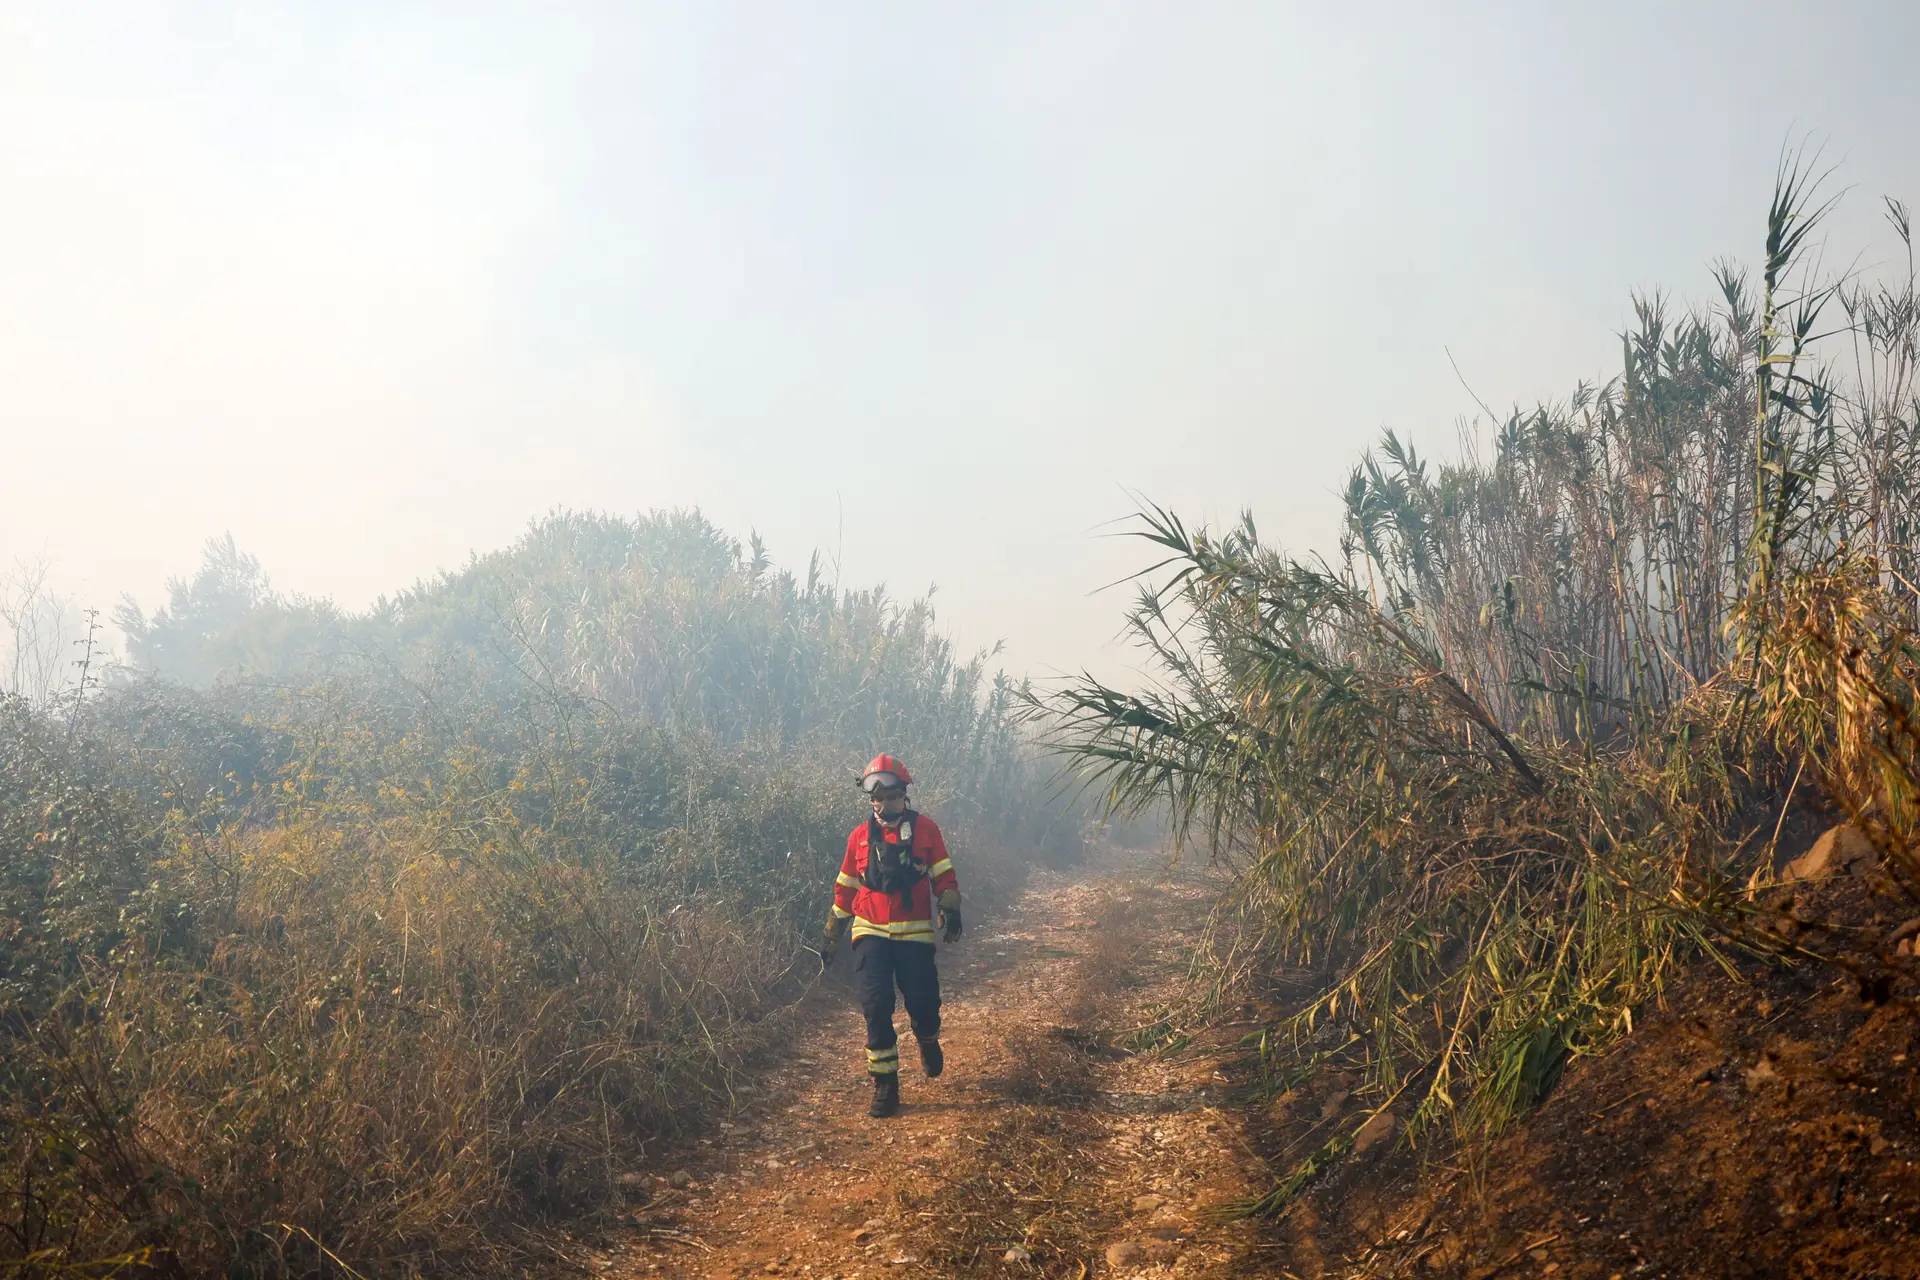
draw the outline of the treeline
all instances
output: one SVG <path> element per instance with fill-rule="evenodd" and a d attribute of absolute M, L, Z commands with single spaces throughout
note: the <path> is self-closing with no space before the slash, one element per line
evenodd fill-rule
<path fill-rule="evenodd" d="M 1074 817 L 1052 805 L 1012 720 L 1017 690 L 939 635 L 930 607 L 774 570 L 757 540 L 745 549 L 693 513 L 627 520 L 562 514 L 541 522 L 515 545 L 358 614 L 278 595 L 228 539 L 153 614 L 121 609 L 131 669 L 47 708 L 0 704 L 0 1032 L 6 1050 L 0 1083 L 0 1258 L 20 1274 L 501 1272 L 552 1246 L 560 1230 L 607 1204 L 616 1177 L 690 1120 L 725 1107 L 740 1070 L 780 1038 L 784 1012 L 815 974 L 801 943 L 816 928 L 847 829 L 859 815 L 853 775 L 882 746 L 911 758 L 965 863 L 971 890 L 1014 878 L 1029 859 L 1071 860 L 1079 845 Z"/>
<path fill-rule="evenodd" d="M 1916 860 L 1916 567 L 1920 560 L 1920 301 L 1912 276 L 1879 283 L 1817 276 L 1805 251 L 1825 209 L 1806 169 L 1782 171 L 1759 272 L 1720 269 L 1716 307 L 1677 315 L 1656 299 L 1639 299 L 1618 376 L 1558 403 L 1512 414 L 1456 460 L 1436 467 L 1391 433 L 1349 476 L 1336 553 L 1292 558 L 1264 543 L 1251 521 L 1215 532 L 1149 507 L 1140 526 L 1155 561 L 1129 623 L 1160 677 L 1142 691 L 1076 682 L 1039 702 L 1053 745 L 1114 808 L 1170 802 L 1180 831 L 1239 870 L 1239 894 L 1223 917 L 1221 969 L 1204 974 L 1219 994 L 1252 980 L 1297 1011 L 1258 1037 L 1276 1093 L 1329 1064 L 1366 1072 L 1371 1109 L 1416 1134 L 1483 1137 L 1544 1094 L 1569 1056 L 1599 1050 L 1698 949 L 1732 946 L 1826 958 L 1858 975 L 1871 999 L 1914 999 L 1920 973 L 1885 928 L 1823 929 L 1750 892 L 1826 823 L 1852 820 L 1880 850 L 1895 919 L 1920 913 L 1920 860 Z M 1351 1131 L 1335 1131 L 1255 1209 L 1275 1210 L 1351 1145 Z M 1887 204 L 1901 249 L 1911 246 L 1906 209 Z"/>

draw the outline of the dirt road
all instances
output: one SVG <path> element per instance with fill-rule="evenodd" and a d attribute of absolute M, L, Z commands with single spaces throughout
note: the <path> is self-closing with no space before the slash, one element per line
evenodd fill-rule
<path fill-rule="evenodd" d="M 1177 1275 L 1187 1278 L 1269 1273 L 1247 1228 L 1213 1223 L 1214 1207 L 1255 1193 L 1261 1164 L 1247 1149 L 1233 1115 L 1221 1109 L 1223 1078 L 1208 1055 L 1136 1052 L 1171 1033 L 1155 1022 L 1201 939 L 1210 892 L 1205 884 L 1139 868 L 1076 882 L 1039 872 L 1008 912 L 985 914 L 959 944 L 941 949 L 947 1067 L 940 1080 L 925 1080 L 901 1013 L 903 1112 L 887 1122 L 868 1119 L 862 1024 L 849 991 L 832 978 L 812 994 L 809 1022 L 787 1060 L 758 1083 L 746 1106 L 667 1175 L 641 1188 L 626 1234 L 598 1266 L 609 1275 L 730 1277 L 781 1275 L 843 1280 L 859 1277 Z"/>

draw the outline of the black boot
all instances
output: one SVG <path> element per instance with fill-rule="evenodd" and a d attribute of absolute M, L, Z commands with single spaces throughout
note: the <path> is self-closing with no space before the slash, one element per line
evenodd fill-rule
<path fill-rule="evenodd" d="M 921 1039 L 917 1041 L 924 1074 L 929 1078 L 936 1078 L 942 1073 L 944 1066 L 944 1057 L 942 1049 L 938 1041 L 934 1039 Z"/>
<path fill-rule="evenodd" d="M 900 1104 L 899 1082 L 897 1073 L 876 1074 L 872 1077 L 875 1088 L 874 1097 L 869 1110 L 870 1117 L 878 1119 L 891 1117 L 898 1112 Z"/>

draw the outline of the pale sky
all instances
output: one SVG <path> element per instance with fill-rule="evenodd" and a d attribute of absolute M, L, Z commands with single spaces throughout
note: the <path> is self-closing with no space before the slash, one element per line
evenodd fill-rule
<path fill-rule="evenodd" d="M 1094 590 L 1142 563 L 1143 550 L 1101 535 L 1136 490 L 1191 517 L 1230 519 L 1244 506 L 1289 549 L 1332 547 L 1336 490 L 1354 458 L 1388 425 L 1442 455 L 1473 408 L 1446 356 L 1495 407 L 1552 396 L 1614 371 L 1633 287 L 1707 299 L 1713 258 L 1756 258 L 1775 161 L 1787 139 L 1822 139 L 1851 193 L 1832 230 L 1830 257 L 1890 258 L 1878 197 L 1920 201 L 1920 10 L 1911 5 L 733 4 L 528 5 L 0 3 L 0 561 L 47 556 L 62 587 L 104 607 L 129 590 L 151 608 L 208 537 L 230 529 L 281 587 L 354 606 L 508 541 L 549 509 L 696 505 L 740 537 L 757 527 L 787 567 L 840 548 L 844 582 L 938 591 L 943 620 L 965 646 L 1005 639 L 1014 672 L 1124 668 L 1112 638 L 1128 593 Z"/>

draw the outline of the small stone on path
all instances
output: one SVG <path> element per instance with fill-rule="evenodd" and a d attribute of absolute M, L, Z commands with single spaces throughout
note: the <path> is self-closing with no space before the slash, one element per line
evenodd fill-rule
<path fill-rule="evenodd" d="M 1136 1214 L 1150 1214 L 1167 1203 L 1165 1199 L 1157 1195 L 1145 1194 L 1135 1198 L 1132 1203 L 1132 1212 Z"/>
<path fill-rule="evenodd" d="M 1112 1267 L 1128 1267 L 1140 1265 L 1145 1259 L 1145 1252 L 1138 1243 L 1130 1240 L 1112 1243 L 1106 1247 L 1105 1256 L 1108 1265 Z"/>

